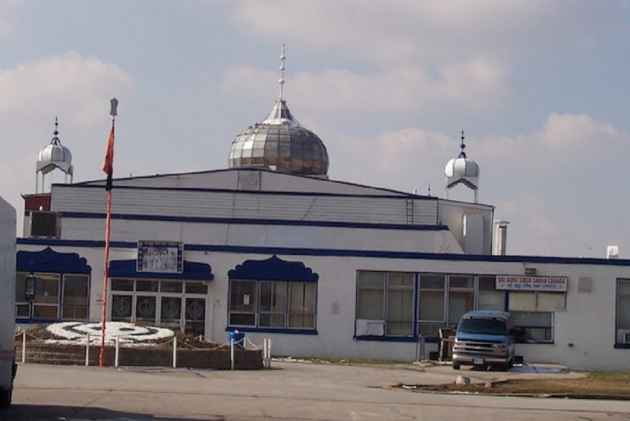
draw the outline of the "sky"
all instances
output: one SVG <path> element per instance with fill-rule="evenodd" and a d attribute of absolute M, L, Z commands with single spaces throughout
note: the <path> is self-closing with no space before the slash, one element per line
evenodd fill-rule
<path fill-rule="evenodd" d="M 55 116 L 59 116 L 61 141 L 72 150 L 76 181 L 98 178 L 109 127 L 109 99 L 114 96 L 120 101 L 117 123 L 116 176 L 125 176 L 225 168 L 231 142 L 239 130 L 265 118 L 276 96 L 281 43 L 288 45 L 286 99 L 297 120 L 323 138 L 330 155 L 330 178 L 422 193 L 445 197 L 444 164 L 458 153 L 459 131 L 465 129 L 468 155 L 481 165 L 480 202 L 495 205 L 495 218 L 510 220 L 508 252 L 512 254 L 604 257 L 607 244 L 619 245 L 621 257 L 630 257 L 630 198 L 628 185 L 630 137 L 630 0 L 589 1 L 481 0 L 422 1 L 418 0 L 251 1 L 155 0 L 88 2 L 81 0 L 0 0 L 0 129 L 5 139 L 0 157 L 0 194 L 23 213 L 22 194 L 34 192 L 36 154 L 50 141 Z M 471 191 L 459 190 L 452 197 L 472 201 Z"/>

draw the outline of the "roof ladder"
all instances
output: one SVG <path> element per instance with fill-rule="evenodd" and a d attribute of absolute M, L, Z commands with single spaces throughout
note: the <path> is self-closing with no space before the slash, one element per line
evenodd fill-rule
<path fill-rule="evenodd" d="M 415 200 L 407 198 L 409 199 L 406 199 L 406 214 L 407 224 L 413 224 L 414 222 L 414 201 Z"/>

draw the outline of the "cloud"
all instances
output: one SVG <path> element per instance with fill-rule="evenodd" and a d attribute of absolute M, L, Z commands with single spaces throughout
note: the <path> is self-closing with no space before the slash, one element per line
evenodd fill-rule
<path fill-rule="evenodd" d="M 15 27 L 15 21 L 17 14 L 17 10 L 23 1 L 19 0 L 0 0 L 0 38 L 3 38 L 10 34 L 14 31 Z"/>
<path fill-rule="evenodd" d="M 300 2 L 286 0 L 273 2 L 243 1 L 234 3 L 234 20 L 237 26 L 247 31 L 306 46 L 322 49 L 339 49 L 350 55 L 368 60 L 402 62 L 426 58 L 443 58 L 475 48 L 474 56 L 487 39 L 493 44 L 501 43 L 504 39 L 531 26 L 532 22 L 546 15 L 551 15 L 559 8 L 548 2 L 517 0 L 507 2 L 499 0 L 457 1 L 432 1 L 398 0 L 393 8 L 391 3 L 383 1 L 346 0 L 323 2 Z"/>
<path fill-rule="evenodd" d="M 126 72 L 114 64 L 105 63 L 94 57 L 84 57 L 75 52 L 69 52 L 63 55 L 43 58 L 8 69 L 0 69 L 0 91 L 4 97 L 0 105 L 0 114 L 11 121 L 18 119 L 17 124 L 21 118 L 43 118 L 50 119 L 51 115 L 64 111 L 66 123 L 83 126 L 89 126 L 100 120 L 106 113 L 107 99 L 114 93 L 129 90 L 130 79 Z"/>
<path fill-rule="evenodd" d="M 362 73 L 344 69 L 331 69 L 318 72 L 299 72 L 291 75 L 287 88 L 287 96 L 291 102 L 306 110 L 324 113 L 336 113 L 340 110 L 353 113 L 409 111 L 442 105 L 453 105 L 471 109 L 488 107 L 499 103 L 509 90 L 509 86 L 506 68 L 500 63 L 486 58 L 477 58 L 463 63 L 450 63 L 438 68 L 430 69 L 420 65 L 398 66 L 366 73 Z M 228 69 L 223 84 L 224 89 L 227 93 L 244 97 L 270 100 L 277 76 L 277 72 L 244 65 Z"/>
<path fill-rule="evenodd" d="M 605 245 L 614 240 L 623 246 L 628 228 L 620 228 L 614 221 L 624 220 L 624 212 L 613 185 L 625 177 L 626 151 L 630 141 L 630 133 L 587 115 L 551 113 L 540 128 L 515 136 L 473 136 L 467 140 L 467 154 L 481 165 L 480 194 L 482 202 L 497 205 L 495 214 L 498 218 L 511 220 L 510 253 L 602 255 Z M 458 136 L 417 128 L 406 128 L 371 137 L 353 137 L 339 140 L 329 145 L 331 160 L 331 177 L 410 191 L 416 189 L 425 194 L 429 185 L 434 195 L 444 196 L 444 164 L 458 153 Z M 459 189 L 450 197 L 472 201 L 472 193 Z M 362 166 L 346 165 L 350 162 L 364 162 Z"/>
<path fill-rule="evenodd" d="M 130 94 L 132 87 L 131 77 L 118 66 L 93 57 L 85 57 L 73 51 L 62 55 L 42 58 L 10 68 L 0 69 L 0 90 L 2 97 L 0 104 L 0 124 L 5 135 L 3 157 L 0 163 L 0 194 L 17 208 L 20 216 L 23 204 L 19 194 L 33 192 L 35 181 L 34 171 L 37 152 L 51 140 L 53 118 L 58 115 L 61 122 L 61 137 L 63 142 L 72 149 L 75 162 L 86 162 L 85 157 L 95 153 L 100 155 L 105 135 L 103 124 L 107 121 L 108 101 L 113 95 L 125 97 Z M 98 138 L 98 153 L 93 147 Z M 78 166 L 79 175 L 83 169 Z"/>

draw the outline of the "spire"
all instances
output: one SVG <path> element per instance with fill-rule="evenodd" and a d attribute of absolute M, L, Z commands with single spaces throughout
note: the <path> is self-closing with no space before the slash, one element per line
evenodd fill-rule
<path fill-rule="evenodd" d="M 285 79 L 286 65 L 286 46 L 284 43 L 282 44 L 280 60 L 281 62 L 279 70 L 280 70 L 280 78 L 278 81 L 280 90 L 279 91 L 279 97 L 280 101 L 284 101 L 284 85 L 286 81 Z"/>
<path fill-rule="evenodd" d="M 462 128 L 461 135 L 461 140 L 460 149 L 461 149 L 460 153 L 458 157 L 461 158 L 465 158 L 467 157 L 465 151 L 466 146 L 464 142 L 465 140 L 464 130 Z"/>
<path fill-rule="evenodd" d="M 56 144 L 56 145 L 60 144 L 60 140 L 58 136 L 59 134 L 58 128 L 59 124 L 58 122 L 58 118 L 56 115 L 55 119 L 54 124 L 53 138 L 51 140 L 51 144 Z"/>

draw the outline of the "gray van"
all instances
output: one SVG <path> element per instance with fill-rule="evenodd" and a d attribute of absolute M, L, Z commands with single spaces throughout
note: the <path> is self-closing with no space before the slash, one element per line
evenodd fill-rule
<path fill-rule="evenodd" d="M 511 368 L 514 362 L 515 354 L 514 340 L 513 336 L 515 332 L 512 327 L 509 313 L 497 311 L 472 311 L 463 315 L 458 324 L 453 348 L 452 365 L 453 369 L 459 369 L 461 365 L 470 365 L 484 369 L 488 367 L 501 370 L 507 370 Z"/>

